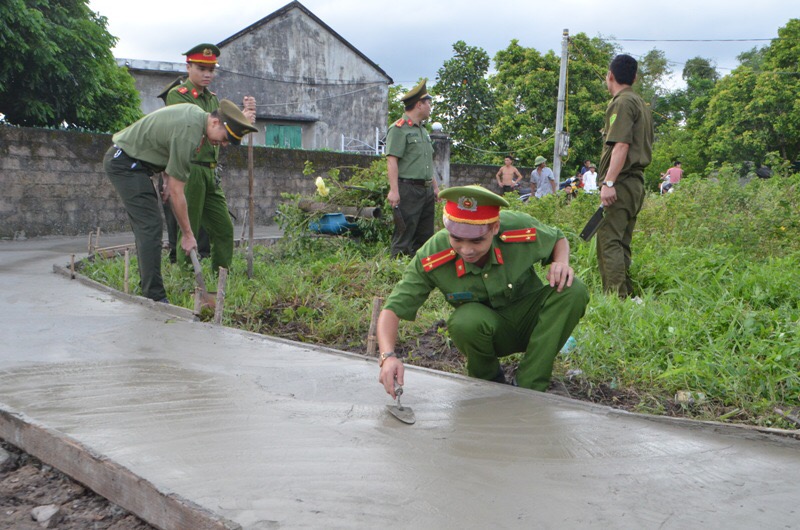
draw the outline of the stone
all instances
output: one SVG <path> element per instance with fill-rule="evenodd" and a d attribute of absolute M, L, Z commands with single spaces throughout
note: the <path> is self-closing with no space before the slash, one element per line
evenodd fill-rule
<path fill-rule="evenodd" d="M 60 521 L 63 515 L 58 505 L 52 504 L 37 507 L 32 509 L 31 514 L 32 518 L 40 524 L 44 528 L 56 528 Z"/>

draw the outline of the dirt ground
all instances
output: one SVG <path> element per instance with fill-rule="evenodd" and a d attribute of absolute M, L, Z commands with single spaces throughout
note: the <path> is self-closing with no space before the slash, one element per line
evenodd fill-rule
<path fill-rule="evenodd" d="M 69 530 L 155 530 L 151 526 L 48 465 L 0 440 L 0 447 L 11 456 L 3 463 L 0 450 L 0 529 L 27 530 L 40 530 L 45 527 Z M 36 508 L 49 505 L 60 507 L 58 513 L 52 517 L 47 525 L 35 521 L 31 512 Z"/>

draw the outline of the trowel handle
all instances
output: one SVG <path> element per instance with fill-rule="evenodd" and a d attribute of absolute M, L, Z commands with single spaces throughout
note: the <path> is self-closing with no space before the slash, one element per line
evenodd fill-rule
<path fill-rule="evenodd" d="M 403 389 L 402 385 L 398 385 L 395 381 L 394 386 L 395 393 L 396 395 L 397 404 L 402 410 L 402 407 L 400 399 L 403 393 Z"/>

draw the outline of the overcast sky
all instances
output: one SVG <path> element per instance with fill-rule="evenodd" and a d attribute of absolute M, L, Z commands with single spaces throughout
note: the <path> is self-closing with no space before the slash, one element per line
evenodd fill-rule
<path fill-rule="evenodd" d="M 643 0 L 480 0 L 429 0 L 411 8 L 409 2 L 378 0 L 302 0 L 302 4 L 390 75 L 396 83 L 411 87 L 419 77 L 428 77 L 434 84 L 437 70 L 452 56 L 452 44 L 459 40 L 486 50 L 492 58 L 496 52 L 507 47 L 512 39 L 543 52 L 553 50 L 560 54 L 562 30 L 611 39 L 767 39 L 777 37 L 777 31 L 792 18 L 800 18 L 800 2 L 792 0 L 669 0 L 658 2 Z M 113 52 L 119 58 L 184 62 L 182 52 L 201 42 L 217 43 L 286 5 L 288 0 L 227 0 L 216 3 L 207 1 L 191 4 L 150 0 L 90 0 L 90 8 L 108 18 L 109 32 L 120 40 Z M 699 55 L 714 60 L 723 76 L 736 66 L 737 54 L 769 42 L 618 42 L 624 52 L 639 56 L 654 48 L 664 51 L 676 73 L 680 74 L 685 60 Z"/>

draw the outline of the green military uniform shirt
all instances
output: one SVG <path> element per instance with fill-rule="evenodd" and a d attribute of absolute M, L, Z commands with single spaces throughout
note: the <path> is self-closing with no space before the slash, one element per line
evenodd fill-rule
<path fill-rule="evenodd" d="M 384 308 L 392 310 L 400 319 L 414 320 L 417 312 L 434 288 L 438 288 L 451 306 L 456 307 L 468 302 L 478 302 L 494 309 L 503 308 L 542 289 L 544 285 L 534 270 L 534 263 L 549 264 L 556 241 L 565 237 L 559 229 L 545 225 L 528 215 L 520 212 L 502 211 L 500 215 L 500 230 L 494 237 L 489 253 L 489 260 L 482 268 L 463 261 L 452 251 L 447 230 L 441 230 L 425 243 L 407 267 L 402 278 L 388 298 Z M 426 271 L 426 259 L 437 255 L 444 258 L 439 266 L 434 258 L 434 266 Z M 455 257 L 448 260 L 448 249 Z M 459 278 L 459 267 L 464 267 Z"/>
<path fill-rule="evenodd" d="M 619 174 L 618 181 L 629 176 L 637 176 L 642 177 L 645 167 L 649 165 L 652 157 L 653 129 L 652 115 L 644 100 L 630 88 L 626 87 L 614 96 L 608 106 L 605 118 L 605 142 L 600 162 L 599 175 L 605 176 L 609 167 L 614 143 L 621 143 L 630 144 L 626 160 Z"/>
<path fill-rule="evenodd" d="M 162 171 L 179 180 L 185 182 L 189 179 L 192 158 L 207 142 L 205 137 L 208 113 L 194 105 L 176 105 L 159 109 L 113 135 L 113 143 L 132 158 L 140 160 L 151 166 L 154 171 Z"/>
<path fill-rule="evenodd" d="M 210 113 L 218 109 L 220 105 L 218 97 L 207 88 L 201 91 L 197 89 L 193 83 L 187 79 L 182 84 L 172 88 L 168 93 L 165 101 L 167 106 L 185 103 L 189 103 L 198 106 L 208 113 Z M 214 146 L 209 143 L 205 143 L 193 159 L 194 161 L 206 163 L 216 163 L 218 160 L 219 150 L 219 146 Z"/>
<path fill-rule="evenodd" d="M 429 181 L 433 178 L 433 167 L 432 163 L 433 153 L 433 145 L 427 130 L 420 124 L 415 123 L 406 115 L 388 128 L 386 146 L 386 155 L 398 157 L 398 178 L 413 179 Z"/>

